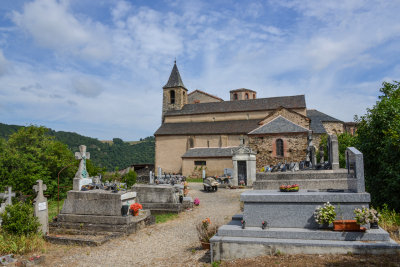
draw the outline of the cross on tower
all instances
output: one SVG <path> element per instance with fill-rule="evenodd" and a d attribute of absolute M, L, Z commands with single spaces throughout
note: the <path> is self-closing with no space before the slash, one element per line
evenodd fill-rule
<path fill-rule="evenodd" d="M 86 159 L 90 159 L 90 153 L 88 152 L 86 152 L 86 146 L 84 145 L 80 145 L 79 148 L 80 152 L 76 152 L 75 154 L 75 158 L 78 160 L 81 160 L 79 166 L 79 168 L 75 176 L 75 178 L 88 178 L 88 173 L 86 169 Z"/>

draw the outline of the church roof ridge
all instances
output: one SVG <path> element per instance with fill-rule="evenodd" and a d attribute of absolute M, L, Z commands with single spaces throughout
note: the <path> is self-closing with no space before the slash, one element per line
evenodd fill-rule
<path fill-rule="evenodd" d="M 208 93 L 204 91 L 197 89 L 195 89 L 195 90 L 189 93 L 188 92 L 188 96 L 196 92 L 197 92 L 207 95 L 211 97 L 219 100 L 224 101 L 223 99 L 216 96 Z"/>
<path fill-rule="evenodd" d="M 162 87 L 165 89 L 166 88 L 182 87 L 186 89 L 185 85 L 184 85 L 179 72 L 178 68 L 176 64 L 176 60 L 175 59 L 174 65 L 171 72 L 170 76 L 166 85 Z"/>

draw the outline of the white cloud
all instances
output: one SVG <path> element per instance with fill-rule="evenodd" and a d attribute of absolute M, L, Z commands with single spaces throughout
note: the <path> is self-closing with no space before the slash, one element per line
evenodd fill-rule
<path fill-rule="evenodd" d="M 81 77 L 74 77 L 72 81 L 72 84 L 76 92 L 81 95 L 88 97 L 96 97 L 101 94 L 101 93 L 104 89 L 102 87 L 95 79 L 83 76 L 79 76 Z"/>

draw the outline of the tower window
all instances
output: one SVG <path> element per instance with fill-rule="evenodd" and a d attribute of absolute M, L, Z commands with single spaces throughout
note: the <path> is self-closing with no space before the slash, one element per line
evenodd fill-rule
<path fill-rule="evenodd" d="M 282 139 L 277 139 L 276 142 L 276 156 L 282 157 L 284 156 L 283 141 Z"/>
<path fill-rule="evenodd" d="M 238 94 L 236 93 L 234 93 L 234 100 L 238 100 Z"/>
<path fill-rule="evenodd" d="M 170 102 L 171 104 L 175 104 L 175 92 L 176 91 L 172 90 L 170 92 Z"/>
<path fill-rule="evenodd" d="M 245 99 L 249 99 L 249 94 L 247 92 L 245 95 Z"/>

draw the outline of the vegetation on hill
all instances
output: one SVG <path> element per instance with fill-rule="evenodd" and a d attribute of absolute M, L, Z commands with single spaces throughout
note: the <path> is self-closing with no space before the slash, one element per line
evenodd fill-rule
<path fill-rule="evenodd" d="M 155 140 L 153 136 L 147 137 L 138 142 L 123 142 L 123 140 L 119 138 L 114 138 L 112 142 L 102 142 L 97 139 L 80 135 L 72 132 L 56 131 L 49 129 L 48 134 L 55 137 L 55 140 L 66 144 L 71 151 L 75 152 L 79 151 L 79 145 L 87 145 L 87 151 L 90 152 L 92 161 L 96 165 L 104 168 L 108 171 L 114 171 L 116 168 L 123 169 L 133 164 L 154 164 L 155 146 Z M 7 139 L 13 133 L 24 126 L 9 125 L 0 123 L 0 137 Z"/>

